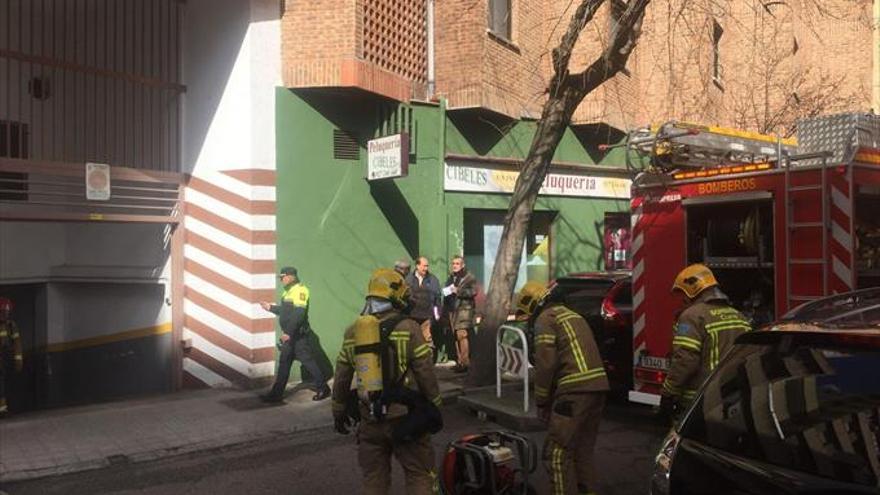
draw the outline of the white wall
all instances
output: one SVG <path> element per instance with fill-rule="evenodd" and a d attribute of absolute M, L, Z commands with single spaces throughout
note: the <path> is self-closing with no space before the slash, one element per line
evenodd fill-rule
<path fill-rule="evenodd" d="M 275 88 L 281 84 L 279 3 L 275 0 L 192 0 L 187 2 L 183 35 L 184 80 L 188 89 L 184 99 L 183 158 L 184 171 L 192 173 L 230 169 L 275 169 Z"/>

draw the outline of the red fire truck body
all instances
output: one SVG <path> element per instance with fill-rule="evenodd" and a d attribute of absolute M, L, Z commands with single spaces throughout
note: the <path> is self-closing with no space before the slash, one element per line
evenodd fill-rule
<path fill-rule="evenodd" d="M 671 349 L 672 329 L 681 302 L 670 292 L 674 278 L 688 264 L 700 262 L 712 268 L 723 290 L 755 326 L 770 322 L 801 303 L 832 293 L 880 285 L 880 148 L 880 119 L 873 116 L 855 115 L 824 118 L 802 127 L 815 132 L 799 132 L 798 156 L 772 162 L 692 169 L 668 175 L 662 180 L 635 182 L 632 201 L 633 313 L 634 384 L 630 401 L 657 405 Z M 856 136 L 842 143 L 828 140 L 825 131 L 850 129 Z"/>

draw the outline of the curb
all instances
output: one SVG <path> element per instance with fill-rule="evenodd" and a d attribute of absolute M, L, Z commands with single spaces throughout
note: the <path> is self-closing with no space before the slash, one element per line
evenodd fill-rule
<path fill-rule="evenodd" d="M 26 470 L 0 473 L 0 482 L 5 483 L 26 481 L 55 476 L 65 475 L 129 464 L 136 464 L 198 453 L 203 453 L 231 448 L 244 447 L 262 442 L 269 438 L 276 440 L 303 434 L 314 433 L 323 429 L 331 433 L 333 422 L 328 422 L 312 426 L 287 430 L 275 430 L 252 434 L 240 435 L 223 439 L 160 449 L 132 454 L 117 454 L 98 459 L 71 463 L 33 470 Z M 6 495 L 1 490 L 0 495 Z"/>

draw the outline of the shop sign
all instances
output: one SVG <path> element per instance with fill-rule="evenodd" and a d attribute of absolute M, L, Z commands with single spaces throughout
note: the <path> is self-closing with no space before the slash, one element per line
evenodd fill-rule
<path fill-rule="evenodd" d="M 409 140 L 405 132 L 368 141 L 368 160 L 367 180 L 376 180 L 400 177 L 404 177 L 408 174 Z"/>
<path fill-rule="evenodd" d="M 573 173 L 548 173 L 538 194 L 545 195 L 613 198 L 630 199 L 631 180 L 622 178 L 591 176 Z M 444 190 L 449 191 L 505 193 L 512 193 L 519 174 L 517 171 L 471 166 L 446 162 L 445 168 Z"/>
<path fill-rule="evenodd" d="M 111 190 L 110 173 L 110 168 L 108 164 L 90 163 L 85 163 L 85 176 L 86 196 L 87 200 L 94 200 L 105 201 L 110 199 Z"/>

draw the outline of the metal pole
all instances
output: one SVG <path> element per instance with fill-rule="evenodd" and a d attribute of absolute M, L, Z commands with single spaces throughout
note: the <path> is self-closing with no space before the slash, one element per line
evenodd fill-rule
<path fill-rule="evenodd" d="M 496 344 L 496 397 L 501 399 L 501 369 L 499 364 L 501 363 L 501 343 L 503 335 L 505 329 L 503 325 L 501 328 L 499 328 Z"/>

